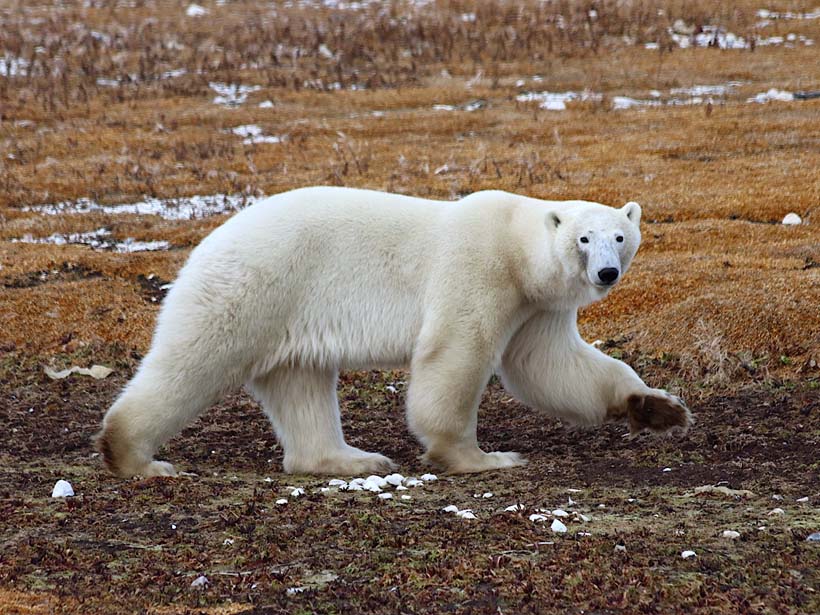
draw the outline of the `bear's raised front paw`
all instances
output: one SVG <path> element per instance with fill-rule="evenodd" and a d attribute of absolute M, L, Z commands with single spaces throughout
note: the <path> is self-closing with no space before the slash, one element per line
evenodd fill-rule
<path fill-rule="evenodd" d="M 627 401 L 627 418 L 631 435 L 635 435 L 646 430 L 657 433 L 664 433 L 676 431 L 685 433 L 693 423 L 693 418 L 687 406 L 680 398 L 660 389 L 653 389 L 645 394 L 632 394 Z"/>
<path fill-rule="evenodd" d="M 146 464 L 144 468 L 135 473 L 146 478 L 159 476 L 168 477 L 176 477 L 177 473 L 173 465 L 167 462 L 161 461 L 151 461 L 150 463 Z"/>

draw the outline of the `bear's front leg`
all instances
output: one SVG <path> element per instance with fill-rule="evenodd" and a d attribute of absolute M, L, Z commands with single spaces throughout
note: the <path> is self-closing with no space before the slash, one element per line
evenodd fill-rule
<path fill-rule="evenodd" d="M 522 401 L 551 415 L 578 425 L 596 425 L 605 422 L 627 422 L 633 435 L 645 431 L 660 433 L 672 431 L 686 431 L 693 422 L 689 409 L 681 399 L 663 390 L 648 387 L 630 366 L 609 356 L 583 341 L 577 333 L 575 311 L 548 313 L 544 311 L 531 318 L 515 335 L 505 351 L 500 372 L 505 388 Z"/>
<path fill-rule="evenodd" d="M 476 431 L 479 400 L 491 373 L 490 364 L 492 354 L 488 346 L 474 340 L 451 339 L 426 345 L 422 343 L 411 364 L 411 380 L 408 392 L 407 410 L 410 429 L 426 448 L 425 461 L 440 467 L 449 473 L 471 473 L 523 465 L 527 462 L 520 454 L 513 452 L 484 452 L 478 447 Z"/>

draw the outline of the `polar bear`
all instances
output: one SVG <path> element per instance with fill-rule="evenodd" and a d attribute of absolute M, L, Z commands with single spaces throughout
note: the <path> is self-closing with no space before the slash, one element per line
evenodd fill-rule
<path fill-rule="evenodd" d="M 512 395 L 549 415 L 583 425 L 626 420 L 633 432 L 686 430 L 692 418 L 681 399 L 646 385 L 631 368 L 582 341 L 576 328 L 577 308 L 603 298 L 627 270 L 640 244 L 640 206 L 631 202 L 619 209 L 584 201 L 546 201 L 499 191 L 480 191 L 453 203 L 340 187 L 310 187 L 279 194 L 239 212 L 196 246 L 163 303 L 151 347 L 137 372 L 105 416 L 96 442 L 108 468 L 120 476 L 175 475 L 173 465 L 152 459 L 157 449 L 227 391 L 244 384 L 261 403 L 284 450 L 284 470 L 289 473 L 351 475 L 384 472 L 395 466 L 387 457 L 347 445 L 342 433 L 336 387 L 339 369 L 411 368 L 406 410 L 409 427 L 426 449 L 425 460 L 454 474 L 520 466 L 526 461 L 516 452 L 484 452 L 477 444 L 476 429 L 479 399 L 491 375 L 496 372 Z"/>

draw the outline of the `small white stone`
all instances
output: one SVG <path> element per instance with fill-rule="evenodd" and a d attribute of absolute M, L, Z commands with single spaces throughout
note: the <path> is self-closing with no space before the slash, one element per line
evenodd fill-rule
<path fill-rule="evenodd" d="M 404 500 L 409 500 L 413 498 L 409 495 L 404 494 L 406 495 L 401 495 L 401 499 Z"/>
<path fill-rule="evenodd" d="M 387 483 L 394 486 L 398 486 L 402 484 L 405 479 L 403 475 L 396 473 L 385 476 L 384 478 Z"/>
<path fill-rule="evenodd" d="M 338 487 L 342 488 L 346 486 L 349 484 L 345 481 L 340 479 L 333 479 L 328 482 L 329 487 Z"/>
<path fill-rule="evenodd" d="M 302 488 L 293 488 L 290 494 L 290 497 L 297 497 L 301 496 L 305 494 L 305 490 Z"/>
<path fill-rule="evenodd" d="M 569 493 L 580 493 L 583 491 L 580 489 L 572 488 L 568 488 L 567 491 Z"/>
<path fill-rule="evenodd" d="M 191 584 L 191 588 L 197 588 L 197 589 L 206 587 L 210 583 L 206 576 L 202 575 L 194 580 Z"/>
<path fill-rule="evenodd" d="M 787 214 L 783 219 L 782 222 L 783 225 L 801 225 L 802 221 L 801 217 L 797 214 L 792 212 Z"/>
<path fill-rule="evenodd" d="M 171 524 L 170 527 L 172 530 L 176 530 L 177 528 L 176 524 Z"/>
<path fill-rule="evenodd" d="M 772 494 L 772 499 L 777 501 L 781 501 L 783 500 L 783 496 L 778 494 L 774 494 L 773 496 Z"/>
<path fill-rule="evenodd" d="M 663 468 L 662 472 L 666 473 L 671 472 L 672 472 L 672 468 L 668 467 L 664 468 Z"/>
<path fill-rule="evenodd" d="M 529 515 L 529 520 L 533 522 L 543 522 L 547 520 L 547 516 L 540 514 L 534 514 L 536 513 Z"/>
<path fill-rule="evenodd" d="M 470 520 L 471 519 L 476 519 L 476 517 L 472 511 L 468 509 L 466 510 L 462 510 L 457 512 L 456 515 L 460 517 L 461 518 Z"/>
<path fill-rule="evenodd" d="M 721 533 L 723 538 L 732 539 L 736 539 L 740 537 L 740 533 L 736 531 L 732 530 L 725 530 Z"/>
<path fill-rule="evenodd" d="M 416 478 L 410 478 L 405 480 L 405 485 L 408 487 L 415 487 L 423 485 L 423 481 L 420 480 Z"/>
<path fill-rule="evenodd" d="M 346 487 L 340 488 L 341 490 L 350 491 L 361 491 L 363 488 L 361 484 L 350 482 Z"/>
<path fill-rule="evenodd" d="M 186 10 L 186 15 L 190 17 L 199 17 L 208 14 L 208 10 L 201 6 L 196 4 L 190 4 Z"/>
<path fill-rule="evenodd" d="M 268 100 L 259 103 L 258 107 L 261 108 L 272 108 L 274 105 L 272 101 Z"/>
<path fill-rule="evenodd" d="M 319 490 L 319 492 L 323 493 L 325 492 L 329 492 L 331 489 L 328 487 L 321 487 Z"/>
<path fill-rule="evenodd" d="M 505 512 L 516 512 L 520 511 L 524 509 L 524 506 L 520 504 L 514 504 L 509 506 L 504 509 Z"/>
<path fill-rule="evenodd" d="M 422 481 L 428 482 L 437 481 L 438 477 L 434 474 L 433 474 L 428 473 L 424 474 L 420 477 Z"/>
<path fill-rule="evenodd" d="M 403 485 L 400 485 L 396 486 L 396 491 L 408 490 L 408 488 Z"/>
<path fill-rule="evenodd" d="M 681 552 L 681 556 L 683 559 L 687 559 L 692 557 L 696 557 L 696 553 L 690 550 L 686 550 Z"/>
<path fill-rule="evenodd" d="M 603 504 L 599 504 L 598 507 L 600 509 L 602 509 L 606 508 L 606 505 Z"/>
<path fill-rule="evenodd" d="M 567 517 L 570 515 L 565 510 L 561 509 L 556 509 L 551 511 L 551 514 L 556 517 Z"/>
<path fill-rule="evenodd" d="M 626 552 L 627 549 L 625 545 L 621 544 L 616 544 L 614 548 L 615 551 L 618 552 Z"/>
<path fill-rule="evenodd" d="M 797 503 L 805 503 L 809 502 L 809 497 L 801 497 L 796 500 Z"/>
<path fill-rule="evenodd" d="M 491 492 L 484 492 L 481 497 L 485 499 L 491 498 L 495 495 Z"/>
<path fill-rule="evenodd" d="M 284 498 L 280 498 L 274 502 L 278 505 L 286 505 L 288 502 L 288 500 Z"/>
<path fill-rule="evenodd" d="M 771 510 L 768 514 L 769 515 L 781 515 L 785 514 L 785 511 L 781 508 L 778 507 Z"/>
<path fill-rule="evenodd" d="M 361 486 L 362 485 L 366 482 L 366 479 L 359 477 L 357 477 L 348 482 L 350 483 L 348 484 L 356 484 Z"/>
<path fill-rule="evenodd" d="M 230 538 L 226 538 L 223 542 L 223 545 L 228 546 L 232 545 L 234 544 L 234 540 Z"/>
<path fill-rule="evenodd" d="M 374 493 L 378 493 L 382 491 L 381 487 L 375 482 L 368 480 L 360 487 L 363 489 Z"/>
<path fill-rule="evenodd" d="M 567 506 L 570 507 L 574 506 L 577 502 L 575 501 L 570 497 L 568 499 Z"/>
<path fill-rule="evenodd" d="M 459 510 L 457 506 L 453 505 L 449 505 L 445 507 L 441 510 L 444 512 L 458 513 Z"/>
<path fill-rule="evenodd" d="M 567 526 L 563 523 L 557 519 L 554 519 L 551 525 L 551 530 L 555 533 L 567 533 Z"/>
<path fill-rule="evenodd" d="M 53 498 L 74 496 L 75 494 L 72 485 L 68 481 L 60 479 L 55 484 L 52 491 L 51 497 Z"/>
<path fill-rule="evenodd" d="M 305 587 L 289 587 L 291 588 L 287 588 L 286 593 L 288 595 L 293 595 L 304 592 L 307 588 Z"/>
<path fill-rule="evenodd" d="M 394 498 L 392 493 L 379 493 L 378 496 L 381 499 L 386 500 Z"/>
<path fill-rule="evenodd" d="M 581 513 L 578 513 L 578 518 L 582 520 L 583 522 L 587 522 L 591 521 L 591 517 Z"/>

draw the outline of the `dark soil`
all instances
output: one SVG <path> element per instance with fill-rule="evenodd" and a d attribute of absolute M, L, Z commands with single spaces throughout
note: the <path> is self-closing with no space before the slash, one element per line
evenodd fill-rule
<path fill-rule="evenodd" d="M 10 355 L 2 367 L 0 428 L 7 436 L 0 458 L 0 605 L 4 613 L 76 612 L 229 613 L 541 613 L 715 613 L 816 613 L 820 607 L 820 544 L 805 541 L 820 525 L 820 402 L 815 383 L 758 383 L 732 395 L 711 395 L 692 405 L 698 423 L 686 437 L 624 439 L 625 428 L 614 425 L 588 430 L 571 430 L 518 404 L 493 382 L 483 400 L 478 439 L 486 449 L 520 450 L 531 462 L 522 469 L 469 476 L 445 476 L 385 501 L 368 492 L 319 491 L 327 479 L 282 475 L 280 450 L 259 407 L 246 394 L 232 394 L 172 441 L 162 455 L 190 474 L 176 479 L 119 480 L 105 473 L 89 441 L 101 417 L 136 363 L 122 358 L 116 373 L 101 382 L 79 376 L 53 382 L 29 361 Z M 402 417 L 406 374 L 398 371 L 345 374 L 339 389 L 349 443 L 390 455 L 407 477 L 429 471 L 416 459 L 422 450 L 408 432 Z M 553 534 L 549 509 L 569 510 L 567 534 Z M 716 485 L 753 492 L 745 495 L 694 494 L 695 486 Z M 55 480 L 69 479 L 78 495 L 64 499 L 49 498 Z M 477 519 L 469 521 L 441 511 L 448 504 L 474 510 Z M 544 507 L 547 522 L 530 522 L 529 515 Z M 288 486 L 304 486 L 305 496 L 290 498 Z M 736 541 L 720 537 L 726 528 L 741 532 Z M 190 585 L 201 574 L 210 582 L 200 590 Z M 513 502 L 525 505 L 524 512 L 504 512 Z M 691 549 L 698 555 L 684 560 L 680 552 Z M 573 512 L 592 517 L 583 523 Z"/>

